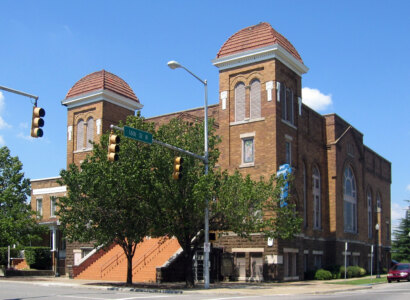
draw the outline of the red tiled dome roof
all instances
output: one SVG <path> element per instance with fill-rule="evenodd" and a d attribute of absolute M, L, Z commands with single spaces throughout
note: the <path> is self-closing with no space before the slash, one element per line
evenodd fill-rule
<path fill-rule="evenodd" d="M 278 44 L 288 51 L 292 55 L 298 60 L 302 63 L 303 62 L 299 54 L 292 44 L 283 36 L 275 30 L 272 27 L 269 23 L 264 22 L 245 28 L 239 31 L 230 37 L 223 45 L 220 49 L 216 57 L 219 58 L 230 55 L 250 50 L 268 46 Z"/>
<path fill-rule="evenodd" d="M 133 91 L 130 87 L 124 80 L 117 76 L 111 73 L 103 70 L 87 75 L 75 83 L 71 89 L 68 92 L 65 98 L 66 99 L 94 91 L 101 90 L 109 90 L 123 96 L 128 98 L 134 100 L 139 103 L 139 100 L 136 96 Z"/>

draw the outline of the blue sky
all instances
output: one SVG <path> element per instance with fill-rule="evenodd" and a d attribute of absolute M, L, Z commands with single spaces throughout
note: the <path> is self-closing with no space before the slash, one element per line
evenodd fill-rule
<path fill-rule="evenodd" d="M 365 144 L 392 162 L 392 219 L 404 217 L 405 199 L 410 199 L 410 94 L 408 88 L 410 84 L 410 1 L 257 1 L 94 1 L 25 1 L 1 0 L 0 5 L 0 85 L 24 91 L 39 96 L 39 105 L 46 109 L 45 138 L 29 139 L 32 103 L 28 98 L 5 92 L 0 93 L 0 146 L 6 145 L 23 162 L 25 175 L 31 179 L 57 176 L 66 163 L 66 109 L 60 102 L 74 83 L 87 74 L 104 68 L 127 81 L 144 106 L 142 114 L 147 117 L 197 107 L 203 105 L 203 86 L 181 70 L 172 71 L 166 65 L 169 60 L 177 60 L 209 82 L 209 97 L 211 105 L 218 102 L 218 71 L 211 61 L 227 38 L 242 28 L 267 21 L 296 47 L 309 71 L 302 78 L 305 100 L 322 114 L 335 112 L 364 134 Z"/>

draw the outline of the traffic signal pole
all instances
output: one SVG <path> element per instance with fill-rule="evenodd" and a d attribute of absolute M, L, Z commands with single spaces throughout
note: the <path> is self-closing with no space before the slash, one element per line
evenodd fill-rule
<path fill-rule="evenodd" d="M 45 111 L 43 108 L 37 107 L 37 102 L 39 97 L 34 95 L 17 90 L 3 86 L 0 85 L 0 90 L 2 90 L 20 95 L 28 97 L 34 99 L 34 104 L 32 116 L 31 129 L 30 135 L 34 138 L 42 137 L 43 135 L 43 130 L 41 127 L 45 126 L 44 125 L 44 120 L 42 119 L 45 115 Z"/>
<path fill-rule="evenodd" d="M 37 106 L 37 101 L 39 97 L 34 95 L 29 94 L 24 92 L 13 89 L 3 86 L 0 85 L 0 89 L 5 91 L 17 94 L 24 96 L 26 96 L 34 99 L 35 101 L 34 105 Z"/>

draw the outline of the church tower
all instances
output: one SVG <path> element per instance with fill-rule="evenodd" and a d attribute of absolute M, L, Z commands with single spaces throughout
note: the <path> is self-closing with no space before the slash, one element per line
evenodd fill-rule
<path fill-rule="evenodd" d="M 143 108 L 130 86 L 121 78 L 105 70 L 101 70 L 90 74 L 77 81 L 68 92 L 65 98 L 61 103 L 67 107 L 67 167 L 72 163 L 79 165 L 92 150 L 92 145 L 91 141 L 98 142 L 102 133 L 106 132 L 109 128 L 110 124 L 116 124 L 121 120 L 125 121 L 127 115 L 134 115 L 135 110 Z"/>
<path fill-rule="evenodd" d="M 290 42 L 267 23 L 261 23 L 242 29 L 230 37 L 221 47 L 213 63 L 219 70 L 220 101 L 219 110 L 219 123 L 220 135 L 224 137 L 220 146 L 221 151 L 220 164 L 222 169 L 240 169 L 244 173 L 258 178 L 262 175 L 268 176 L 277 171 L 279 165 L 286 163 L 292 164 L 291 156 L 295 153 L 295 142 L 297 137 L 298 117 L 301 110 L 301 76 L 309 70 L 304 64 L 299 54 Z"/>

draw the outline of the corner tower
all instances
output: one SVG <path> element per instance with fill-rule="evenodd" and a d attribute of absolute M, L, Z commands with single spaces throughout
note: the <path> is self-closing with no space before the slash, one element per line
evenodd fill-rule
<path fill-rule="evenodd" d="M 219 115 L 220 135 L 224 137 L 220 147 L 221 151 L 220 162 L 222 169 L 241 169 L 245 173 L 257 177 L 262 175 L 269 176 L 276 171 L 279 165 L 286 163 L 291 163 L 291 157 L 296 147 L 292 148 L 287 142 L 296 141 L 298 121 L 298 113 L 301 108 L 301 76 L 308 71 L 299 54 L 290 42 L 267 23 L 261 23 L 242 29 L 230 37 L 220 49 L 212 63 L 219 69 L 219 82 L 220 92 Z"/>
<path fill-rule="evenodd" d="M 134 115 L 135 110 L 143 108 L 130 86 L 121 78 L 109 72 L 102 70 L 85 76 L 73 85 L 62 102 L 67 108 L 67 167 L 72 163 L 79 165 L 92 150 L 92 145 L 91 141 L 98 142 L 102 133 L 109 130 L 110 124 L 115 124 L 122 120 L 124 121 L 128 115 Z"/>

